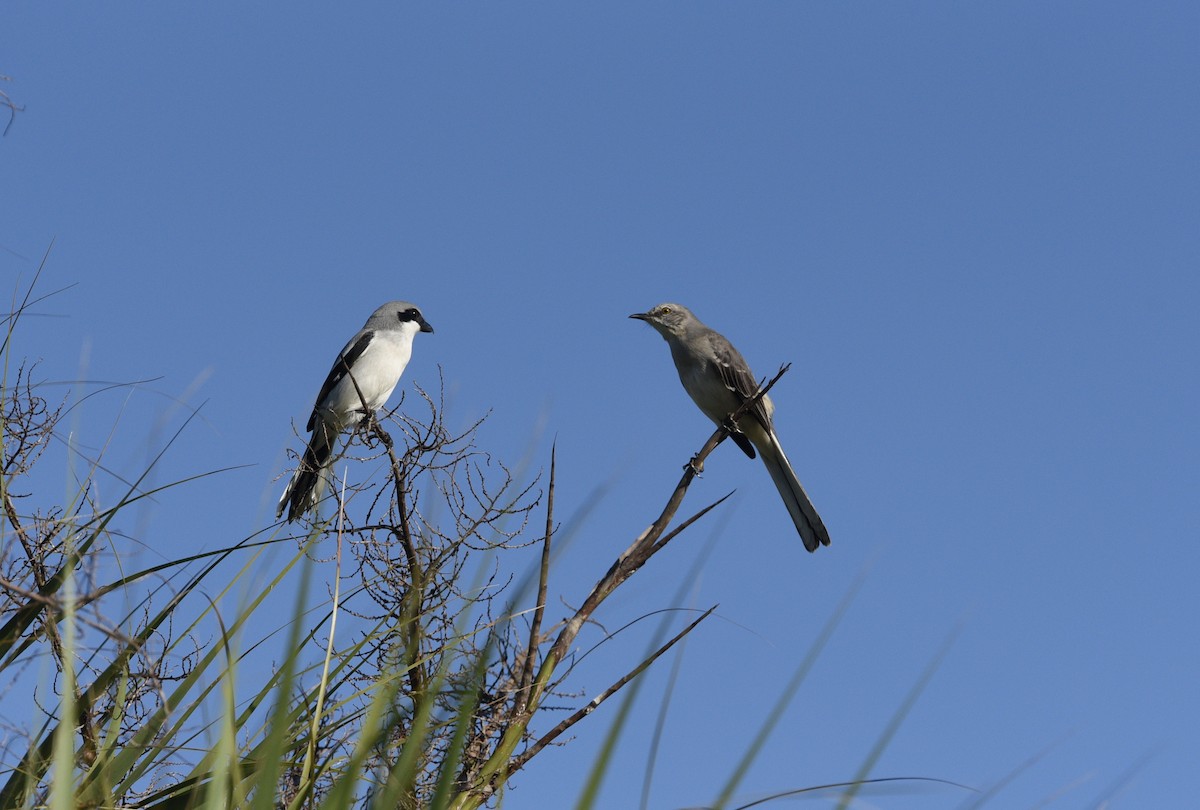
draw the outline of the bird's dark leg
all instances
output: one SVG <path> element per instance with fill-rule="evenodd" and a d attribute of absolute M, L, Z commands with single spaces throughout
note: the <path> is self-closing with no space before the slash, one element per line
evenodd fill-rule
<path fill-rule="evenodd" d="M 729 438 L 751 459 L 756 458 L 756 453 L 754 448 L 748 437 L 741 430 L 737 425 L 731 413 L 721 423 L 721 427 Z"/>
<path fill-rule="evenodd" d="M 365 413 L 363 418 L 359 425 L 360 428 L 368 438 L 378 439 L 389 451 L 393 448 L 393 442 L 392 438 L 388 432 L 384 430 L 374 411 Z"/>

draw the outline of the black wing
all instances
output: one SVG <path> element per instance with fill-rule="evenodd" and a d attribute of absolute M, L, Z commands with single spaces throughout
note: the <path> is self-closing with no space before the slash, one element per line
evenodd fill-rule
<path fill-rule="evenodd" d="M 317 411 L 336 385 L 346 374 L 372 341 L 375 335 L 375 331 L 366 331 L 355 342 L 341 353 L 335 361 L 316 399 L 313 411 L 307 423 L 306 430 L 312 432 L 317 420 Z"/>
<path fill-rule="evenodd" d="M 753 397 L 759 391 L 759 385 L 745 360 L 733 345 L 721 335 L 714 333 L 709 341 L 716 361 L 715 365 L 725 386 L 736 395 L 740 403 Z M 760 397 L 748 411 L 769 433 L 773 430 L 770 417 Z M 730 434 L 736 444 L 751 458 L 755 457 L 754 447 L 744 433 L 738 432 Z"/>

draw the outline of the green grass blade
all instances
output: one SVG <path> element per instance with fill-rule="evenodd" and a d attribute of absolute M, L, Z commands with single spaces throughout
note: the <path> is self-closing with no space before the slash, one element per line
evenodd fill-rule
<path fill-rule="evenodd" d="M 839 801 L 838 808 L 844 810 L 850 807 L 861 787 L 867 780 L 871 772 L 888 745 L 947 655 L 961 630 L 961 625 L 951 632 L 942 646 L 931 660 L 890 719 Z"/>
<path fill-rule="evenodd" d="M 834 611 L 810 647 L 804 659 L 783 691 L 758 732 L 721 791 L 714 805 L 718 809 L 727 806 L 755 759 L 813 667 L 867 578 L 865 569 L 852 583 Z"/>

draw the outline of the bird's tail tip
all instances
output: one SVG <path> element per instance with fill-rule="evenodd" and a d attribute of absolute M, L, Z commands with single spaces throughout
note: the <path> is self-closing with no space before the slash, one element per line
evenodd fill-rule
<path fill-rule="evenodd" d="M 809 553 L 813 553 L 823 546 L 829 546 L 831 542 L 827 534 L 823 533 L 818 536 L 813 536 L 809 534 L 802 534 L 801 537 L 804 544 L 805 548 Z"/>

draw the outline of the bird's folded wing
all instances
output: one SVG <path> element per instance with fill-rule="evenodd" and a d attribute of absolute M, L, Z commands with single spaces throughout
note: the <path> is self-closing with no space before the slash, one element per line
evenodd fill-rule
<path fill-rule="evenodd" d="M 346 375 L 373 340 L 376 334 L 374 330 L 364 332 L 347 346 L 335 361 L 315 401 L 313 411 L 307 423 L 306 430 L 312 432 L 317 423 L 319 410 L 333 389 Z"/>
<path fill-rule="evenodd" d="M 711 344 L 716 361 L 716 367 L 725 386 L 738 397 L 740 403 L 754 396 L 759 391 L 759 386 L 744 359 L 730 343 L 719 335 L 714 334 Z M 772 422 L 763 398 L 759 398 L 748 411 L 768 432 L 772 430 Z"/>

